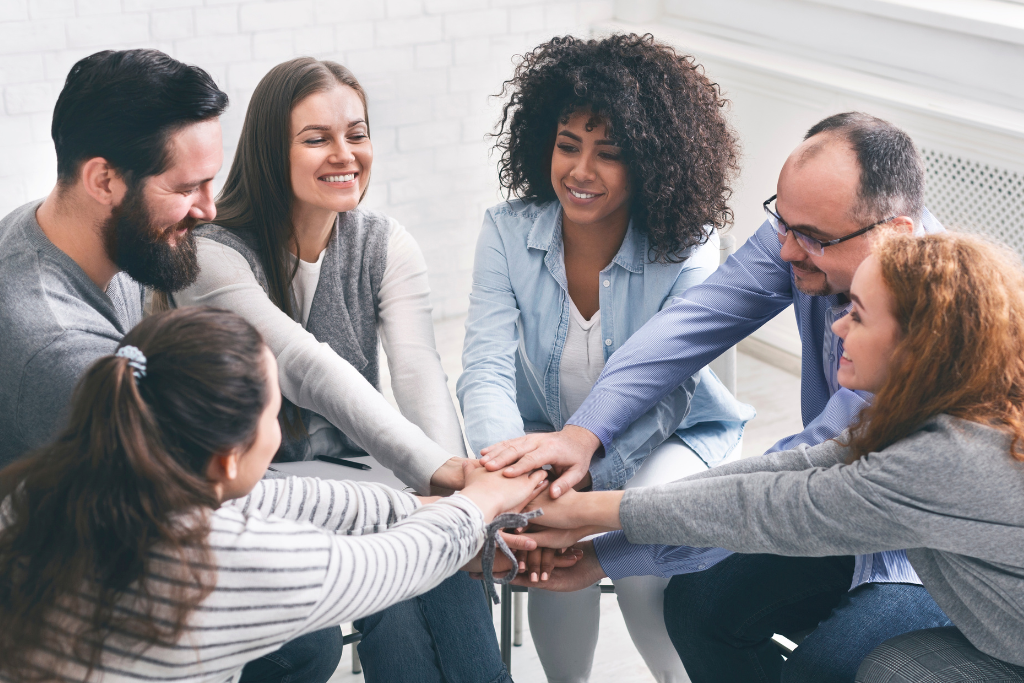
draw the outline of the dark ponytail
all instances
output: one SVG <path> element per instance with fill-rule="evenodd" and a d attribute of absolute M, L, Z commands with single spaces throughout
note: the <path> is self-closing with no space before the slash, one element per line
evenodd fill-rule
<path fill-rule="evenodd" d="M 0 678 L 22 681 L 44 680 L 33 664 L 43 648 L 57 656 L 96 668 L 105 642 L 125 636 L 165 645 L 177 641 L 193 609 L 211 592 L 215 579 L 208 544 L 208 511 L 220 504 L 205 471 L 212 455 L 252 445 L 260 416 L 269 400 L 262 339 L 253 327 L 234 314 L 209 308 L 188 308 L 160 313 L 144 320 L 123 339 L 122 346 L 136 346 L 145 357 L 144 374 L 125 357 L 105 356 L 91 366 L 75 390 L 68 426 L 52 444 L 0 472 L 3 526 L 0 530 Z M 160 562 L 162 581 L 150 580 L 151 566 Z"/>

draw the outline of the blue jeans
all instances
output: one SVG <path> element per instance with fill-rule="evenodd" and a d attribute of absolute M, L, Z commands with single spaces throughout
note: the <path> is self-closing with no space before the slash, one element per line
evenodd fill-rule
<path fill-rule="evenodd" d="M 428 592 L 355 622 L 353 626 L 364 635 L 358 647 L 366 683 L 513 683 L 501 659 L 490 611 L 480 582 L 460 571 Z"/>
<path fill-rule="evenodd" d="M 286 643 L 277 651 L 248 663 L 244 668 L 239 683 L 326 683 L 336 671 L 342 654 L 342 636 L 340 627 L 336 626 L 301 636 Z"/>
<path fill-rule="evenodd" d="M 665 621 L 671 638 L 693 683 L 748 683 L 752 681 L 796 683 L 853 683 L 860 662 L 883 641 L 909 631 L 950 625 L 949 620 L 922 586 L 903 584 L 865 584 L 849 592 L 853 569 L 853 557 L 807 558 L 737 554 L 703 572 L 674 576 L 665 594 Z M 770 640 L 772 633 L 792 634 L 818 626 L 786 661 Z"/>

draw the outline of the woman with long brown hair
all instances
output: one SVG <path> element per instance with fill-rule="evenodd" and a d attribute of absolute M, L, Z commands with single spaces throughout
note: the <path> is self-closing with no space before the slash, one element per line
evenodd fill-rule
<path fill-rule="evenodd" d="M 299 57 L 272 68 L 256 87 L 249 105 L 234 159 L 217 202 L 217 223 L 197 230 L 200 275 L 195 284 L 173 296 L 175 305 L 213 305 L 237 312 L 259 330 L 279 361 L 285 406 L 282 412 L 284 440 L 278 460 L 304 460 L 356 451 L 367 451 L 403 481 L 425 495 L 431 486 L 458 489 L 462 468 L 453 456 L 466 457 L 462 432 L 435 346 L 425 262 L 416 242 L 399 223 L 385 214 L 360 207 L 370 182 L 374 154 L 366 95 L 354 74 L 338 63 Z M 392 408 L 380 392 L 378 344 L 383 344 L 400 413 Z"/>
<path fill-rule="evenodd" d="M 735 552 L 806 556 L 846 555 L 904 549 L 925 588 L 951 622 L 945 627 L 903 633 L 876 648 L 859 666 L 858 682 L 1024 681 L 1024 443 L 1024 273 L 1017 257 L 976 237 L 951 233 L 921 237 L 882 235 L 852 280 L 852 311 L 833 325 L 845 344 L 838 379 L 843 386 L 876 395 L 849 432 L 836 440 L 741 461 L 671 484 L 623 492 L 569 493 L 552 502 L 542 495 L 543 525 L 572 530 L 539 533 L 539 543 L 559 545 L 599 530 L 622 529 L 630 542 L 718 546 Z M 574 569 L 555 573 L 549 589 L 564 590 L 591 583 L 603 574 L 591 550 Z M 684 661 L 695 683 L 703 679 Z"/>
<path fill-rule="evenodd" d="M 125 336 L 116 354 L 99 359 L 88 371 L 75 392 L 69 425 L 51 445 L 1 471 L 2 521 L 0 528 L 0 681 L 237 681 L 244 666 L 297 637 L 374 612 L 434 587 L 479 551 L 485 525 L 497 513 L 522 503 L 542 484 L 543 472 L 513 480 L 474 467 L 462 492 L 445 499 L 423 499 L 379 485 L 297 478 L 261 479 L 280 444 L 278 371 L 275 359 L 254 327 L 223 309 L 189 308 L 148 317 Z M 411 680 L 428 680 L 423 672 L 439 665 L 432 659 L 406 662 Z M 285 680 L 310 680 L 306 672 L 293 671 Z"/>
<path fill-rule="evenodd" d="M 252 94 L 235 157 L 217 204 L 217 223 L 196 231 L 200 274 L 194 285 L 174 295 L 176 305 L 214 305 L 237 313 L 257 328 L 278 360 L 284 404 L 282 419 L 284 439 L 278 460 L 303 460 L 366 451 L 420 493 L 461 488 L 466 453 L 461 428 L 435 345 L 425 261 L 413 237 L 390 216 L 361 207 L 373 167 L 373 142 L 365 92 L 354 75 L 341 64 L 301 57 L 271 68 Z M 405 680 L 406 672 L 400 663 L 431 650 L 445 663 L 449 680 L 495 680 L 506 675 L 481 586 L 458 573 L 430 592 L 359 622 L 364 637 L 359 646 L 367 681 Z M 399 412 L 387 403 L 380 390 L 378 345 L 386 353 Z M 479 653 L 473 658 L 463 657 L 466 647 Z M 455 619 L 441 618 L 454 606 Z"/>

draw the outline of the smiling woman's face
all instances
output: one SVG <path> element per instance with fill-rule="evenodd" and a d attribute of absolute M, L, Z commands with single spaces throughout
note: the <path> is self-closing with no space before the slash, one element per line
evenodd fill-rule
<path fill-rule="evenodd" d="M 622 151 L 607 135 L 605 122 L 595 118 L 588 110 L 571 114 L 567 122 L 558 122 L 555 144 L 552 152 L 551 177 L 553 188 L 562 207 L 564 219 L 580 225 L 588 225 L 613 220 L 628 220 L 631 195 L 627 167 L 622 158 Z"/>
<path fill-rule="evenodd" d="M 364 106 L 359 94 L 351 87 L 339 85 L 329 90 L 312 94 L 299 102 L 291 112 L 291 131 L 290 164 L 292 189 L 296 202 L 307 204 L 314 208 L 340 212 L 352 210 L 357 206 L 369 179 L 373 156 Z"/>
<path fill-rule="evenodd" d="M 844 351 L 840 361 L 837 379 L 843 387 L 877 393 L 883 386 L 888 376 L 891 359 L 901 335 L 899 322 L 893 313 L 893 298 L 885 284 L 879 262 L 873 255 L 869 255 L 856 270 L 850 290 L 851 306 L 850 313 L 833 323 L 833 331 L 844 341 Z"/>

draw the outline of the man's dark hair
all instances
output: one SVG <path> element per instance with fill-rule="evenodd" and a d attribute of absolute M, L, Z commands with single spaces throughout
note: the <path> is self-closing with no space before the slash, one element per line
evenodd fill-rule
<path fill-rule="evenodd" d="M 219 116 L 226 109 L 228 98 L 204 70 L 180 62 L 157 50 L 136 49 L 121 51 L 102 51 L 82 59 L 71 68 L 54 109 L 51 131 L 56 150 L 58 183 L 66 185 L 74 181 L 82 162 L 93 157 L 103 157 L 131 184 L 163 172 L 169 164 L 167 142 L 170 136 L 185 126 Z"/>
<path fill-rule="evenodd" d="M 924 170 L 921 158 L 909 135 L 889 122 L 861 112 L 845 112 L 828 117 L 813 126 L 805 135 L 805 140 L 822 133 L 830 133 L 848 142 L 855 152 L 861 170 L 858 205 L 855 210 L 858 219 L 864 221 L 881 220 L 892 216 L 905 215 L 917 222 L 922 216 L 924 205 Z"/>

